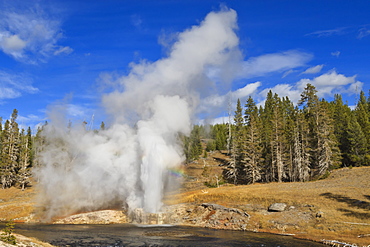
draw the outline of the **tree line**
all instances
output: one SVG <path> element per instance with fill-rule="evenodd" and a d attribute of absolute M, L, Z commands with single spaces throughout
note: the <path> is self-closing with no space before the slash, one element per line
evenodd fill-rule
<path fill-rule="evenodd" d="M 370 112 L 370 95 L 367 99 L 362 91 L 356 106 L 353 110 L 343 101 L 340 94 L 336 94 L 333 101 L 329 102 L 318 97 L 316 88 L 312 84 L 307 84 L 296 107 L 288 97 L 281 97 L 269 90 L 264 105 L 258 107 L 252 97 L 248 98 L 243 106 L 238 98 L 232 124 L 218 124 L 210 127 L 210 133 L 204 135 L 207 140 L 207 151 L 228 149 L 229 161 L 225 164 L 224 177 L 227 181 L 236 184 L 249 184 L 257 182 L 283 182 L 306 181 L 323 178 L 327 176 L 331 170 L 343 167 L 365 166 L 370 164 Z M 189 154 L 186 158 L 192 158 Z"/>
<path fill-rule="evenodd" d="M 30 126 L 26 130 L 22 129 L 20 130 L 17 122 L 18 112 L 15 108 L 12 113 L 11 118 L 4 123 L 0 117 L 0 182 L 2 189 L 8 188 L 14 186 L 18 186 L 23 189 L 30 183 L 31 171 L 34 161 L 34 147 L 33 145 L 34 139 L 32 135 Z"/>
<path fill-rule="evenodd" d="M 288 97 L 281 97 L 269 90 L 263 106 L 257 106 L 253 98 L 249 97 L 243 105 L 238 98 L 234 115 L 229 117 L 234 122 L 207 126 L 195 125 L 189 136 L 180 136 L 183 145 L 186 162 L 190 162 L 215 150 L 226 150 L 229 156 L 228 162 L 224 164 L 224 178 L 233 184 L 249 184 L 257 182 L 281 182 L 306 181 L 326 177 L 331 169 L 370 165 L 370 95 L 366 99 L 365 92 L 361 92 L 356 106 L 352 109 L 343 101 L 340 94 L 336 94 L 333 101 L 329 102 L 324 99 L 319 99 L 316 88 L 312 84 L 307 84 L 296 107 Z M 30 184 L 31 172 L 32 167 L 37 166 L 37 153 L 42 150 L 43 140 L 41 134 L 42 128 L 33 136 L 30 128 L 20 130 L 17 121 L 18 112 L 15 108 L 10 119 L 3 122 L 0 117 L 0 184 L 3 189 L 13 186 L 17 186 L 23 189 Z M 105 125 L 102 121 L 101 131 L 105 129 Z"/>

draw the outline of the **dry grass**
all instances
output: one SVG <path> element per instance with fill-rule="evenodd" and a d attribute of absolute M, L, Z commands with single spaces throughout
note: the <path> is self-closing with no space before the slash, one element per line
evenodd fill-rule
<path fill-rule="evenodd" d="M 244 209 L 252 215 L 250 222 L 252 230 L 280 233 L 293 233 L 298 237 L 318 240 L 323 239 L 334 239 L 350 243 L 356 243 L 360 245 L 370 245 L 370 167 L 360 167 L 362 168 L 344 169 L 336 170 L 325 180 L 301 183 L 281 183 L 259 184 L 240 186 L 223 186 L 219 188 L 203 188 L 184 192 L 166 199 L 166 203 L 170 204 L 183 203 L 201 203 L 206 202 Z M 282 213 L 271 213 L 266 210 L 271 203 L 284 202 L 291 208 L 287 211 Z M 315 217 L 320 212 L 323 217 Z"/>
<path fill-rule="evenodd" d="M 0 189 L 0 221 L 7 221 L 12 219 L 16 222 L 20 222 L 23 221 L 23 218 L 29 216 L 33 212 L 34 208 L 34 199 L 35 193 L 34 188 L 28 188 L 23 191 L 17 188 L 12 187 L 8 189 Z"/>
<path fill-rule="evenodd" d="M 187 203 L 214 203 L 226 206 L 239 208 L 248 212 L 251 216 L 249 224 L 251 230 L 279 233 L 293 233 L 297 237 L 319 240 L 324 239 L 334 239 L 350 243 L 356 243 L 360 245 L 370 245 L 370 167 L 336 170 L 325 180 L 301 183 L 277 183 L 248 185 L 244 186 L 224 185 L 219 188 L 207 188 L 203 183 L 211 180 L 216 175 L 220 176 L 222 169 L 218 165 L 223 158 L 222 154 L 215 153 L 214 155 L 185 167 L 185 172 L 189 177 L 180 193 L 169 195 L 164 202 L 168 204 Z M 34 199 L 36 194 L 35 189 L 31 187 L 24 191 L 14 188 L 0 190 L 0 221 L 6 221 L 12 219 L 21 221 L 34 211 Z M 274 202 L 284 202 L 291 208 L 285 212 L 279 213 L 272 213 L 267 211 L 267 207 Z M 324 217 L 318 218 L 314 216 L 321 211 Z"/>

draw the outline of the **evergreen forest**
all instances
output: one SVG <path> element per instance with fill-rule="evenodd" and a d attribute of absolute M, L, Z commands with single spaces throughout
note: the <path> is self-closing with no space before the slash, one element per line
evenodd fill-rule
<path fill-rule="evenodd" d="M 224 168 L 223 176 L 225 181 L 235 184 L 251 184 L 257 182 L 283 182 L 306 181 L 328 177 L 331 170 L 344 167 L 368 166 L 370 162 L 370 97 L 361 92 L 356 106 L 352 109 L 343 101 L 340 94 L 336 94 L 333 101 L 329 102 L 318 97 L 316 88 L 312 84 L 307 84 L 296 106 L 288 97 L 280 97 L 269 90 L 263 106 L 257 106 L 253 98 L 249 97 L 246 102 L 242 102 L 238 99 L 234 113 L 230 117 L 230 123 L 217 124 L 208 126 L 194 125 L 190 135 L 180 137 L 183 145 L 183 150 L 188 163 L 217 150 L 227 153 L 228 161 L 223 164 Z M 10 119 L 3 122 L 0 117 L 0 182 L 2 189 L 14 186 L 24 189 L 31 184 L 32 168 L 37 166 L 37 155 L 43 147 L 42 127 L 33 136 L 30 128 L 20 130 L 17 121 L 18 112 L 15 108 Z M 100 130 L 106 129 L 103 121 Z"/>
<path fill-rule="evenodd" d="M 206 151 L 227 150 L 229 161 L 224 164 L 224 179 L 230 183 L 239 184 L 251 184 L 257 182 L 284 182 L 307 181 L 315 179 L 322 179 L 328 176 L 331 170 L 344 167 L 366 166 L 370 164 L 370 107 L 370 96 L 366 99 L 365 92 L 361 92 L 356 106 L 353 110 L 343 101 L 340 94 L 336 94 L 333 101 L 329 102 L 318 97 L 316 88 L 312 84 L 307 84 L 296 107 L 288 97 L 280 97 L 269 90 L 264 106 L 258 107 L 251 96 L 243 103 L 238 99 L 235 111 L 231 119 L 231 123 L 217 124 L 209 127 L 209 131 L 203 126 L 194 126 L 190 137 L 185 138 L 185 153 L 188 162 L 200 157 L 203 153 L 200 147 L 200 138 L 204 138 L 206 142 Z"/>

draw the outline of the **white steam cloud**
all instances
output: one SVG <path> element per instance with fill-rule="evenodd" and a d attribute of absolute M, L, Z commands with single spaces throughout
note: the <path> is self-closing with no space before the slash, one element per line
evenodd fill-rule
<path fill-rule="evenodd" d="M 203 22 L 179 34 L 168 56 L 153 63 L 144 62 L 131 65 L 131 70 L 129 74 L 114 81 L 117 90 L 103 96 L 103 104 L 114 121 L 107 130 L 89 131 L 82 125 L 68 127 L 67 121 L 63 118 L 65 109 L 62 105 L 54 106 L 50 113 L 51 123 L 45 127 L 44 135 L 47 144 L 40 157 L 42 162 L 37 174 L 42 192 L 42 202 L 48 217 L 67 214 L 79 211 L 106 208 L 114 204 L 124 205 L 129 209 L 142 208 L 149 213 L 161 211 L 163 194 L 174 179 L 170 176 L 170 170 L 179 166 L 184 159 L 181 146 L 178 139 L 178 133 L 189 134 L 191 127 L 192 115 L 195 111 L 200 98 L 206 97 L 215 91 L 215 83 L 207 76 L 210 70 L 217 70 L 220 77 L 217 83 L 230 80 L 230 75 L 236 74 L 229 65 L 240 63 L 241 54 L 238 48 L 239 40 L 234 31 L 237 27 L 235 10 L 223 9 L 221 11 L 209 13 Z"/>

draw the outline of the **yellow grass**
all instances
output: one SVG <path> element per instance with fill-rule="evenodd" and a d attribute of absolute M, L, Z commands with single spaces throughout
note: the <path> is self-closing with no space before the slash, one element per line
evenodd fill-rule
<path fill-rule="evenodd" d="M 328 179 L 308 182 L 256 184 L 241 186 L 223 186 L 219 188 L 210 188 L 184 192 L 166 199 L 166 203 L 170 204 L 185 203 L 215 203 L 230 207 L 235 207 L 246 210 L 251 216 L 250 224 L 254 230 L 281 233 L 293 233 L 298 237 L 318 240 L 323 239 L 333 239 L 361 245 L 370 244 L 370 236 L 365 237 L 370 233 L 370 167 L 335 170 Z M 281 213 L 271 213 L 266 210 L 274 202 L 284 202 L 293 210 Z M 315 217 L 318 212 L 323 214 L 322 218 Z"/>
<path fill-rule="evenodd" d="M 17 188 L 12 187 L 8 189 L 0 189 L 0 221 L 7 221 L 11 219 L 15 220 L 15 222 L 23 221 L 24 217 L 29 216 L 33 212 L 34 208 L 34 201 L 33 203 L 35 193 L 33 188 L 28 188 L 23 191 Z"/>

